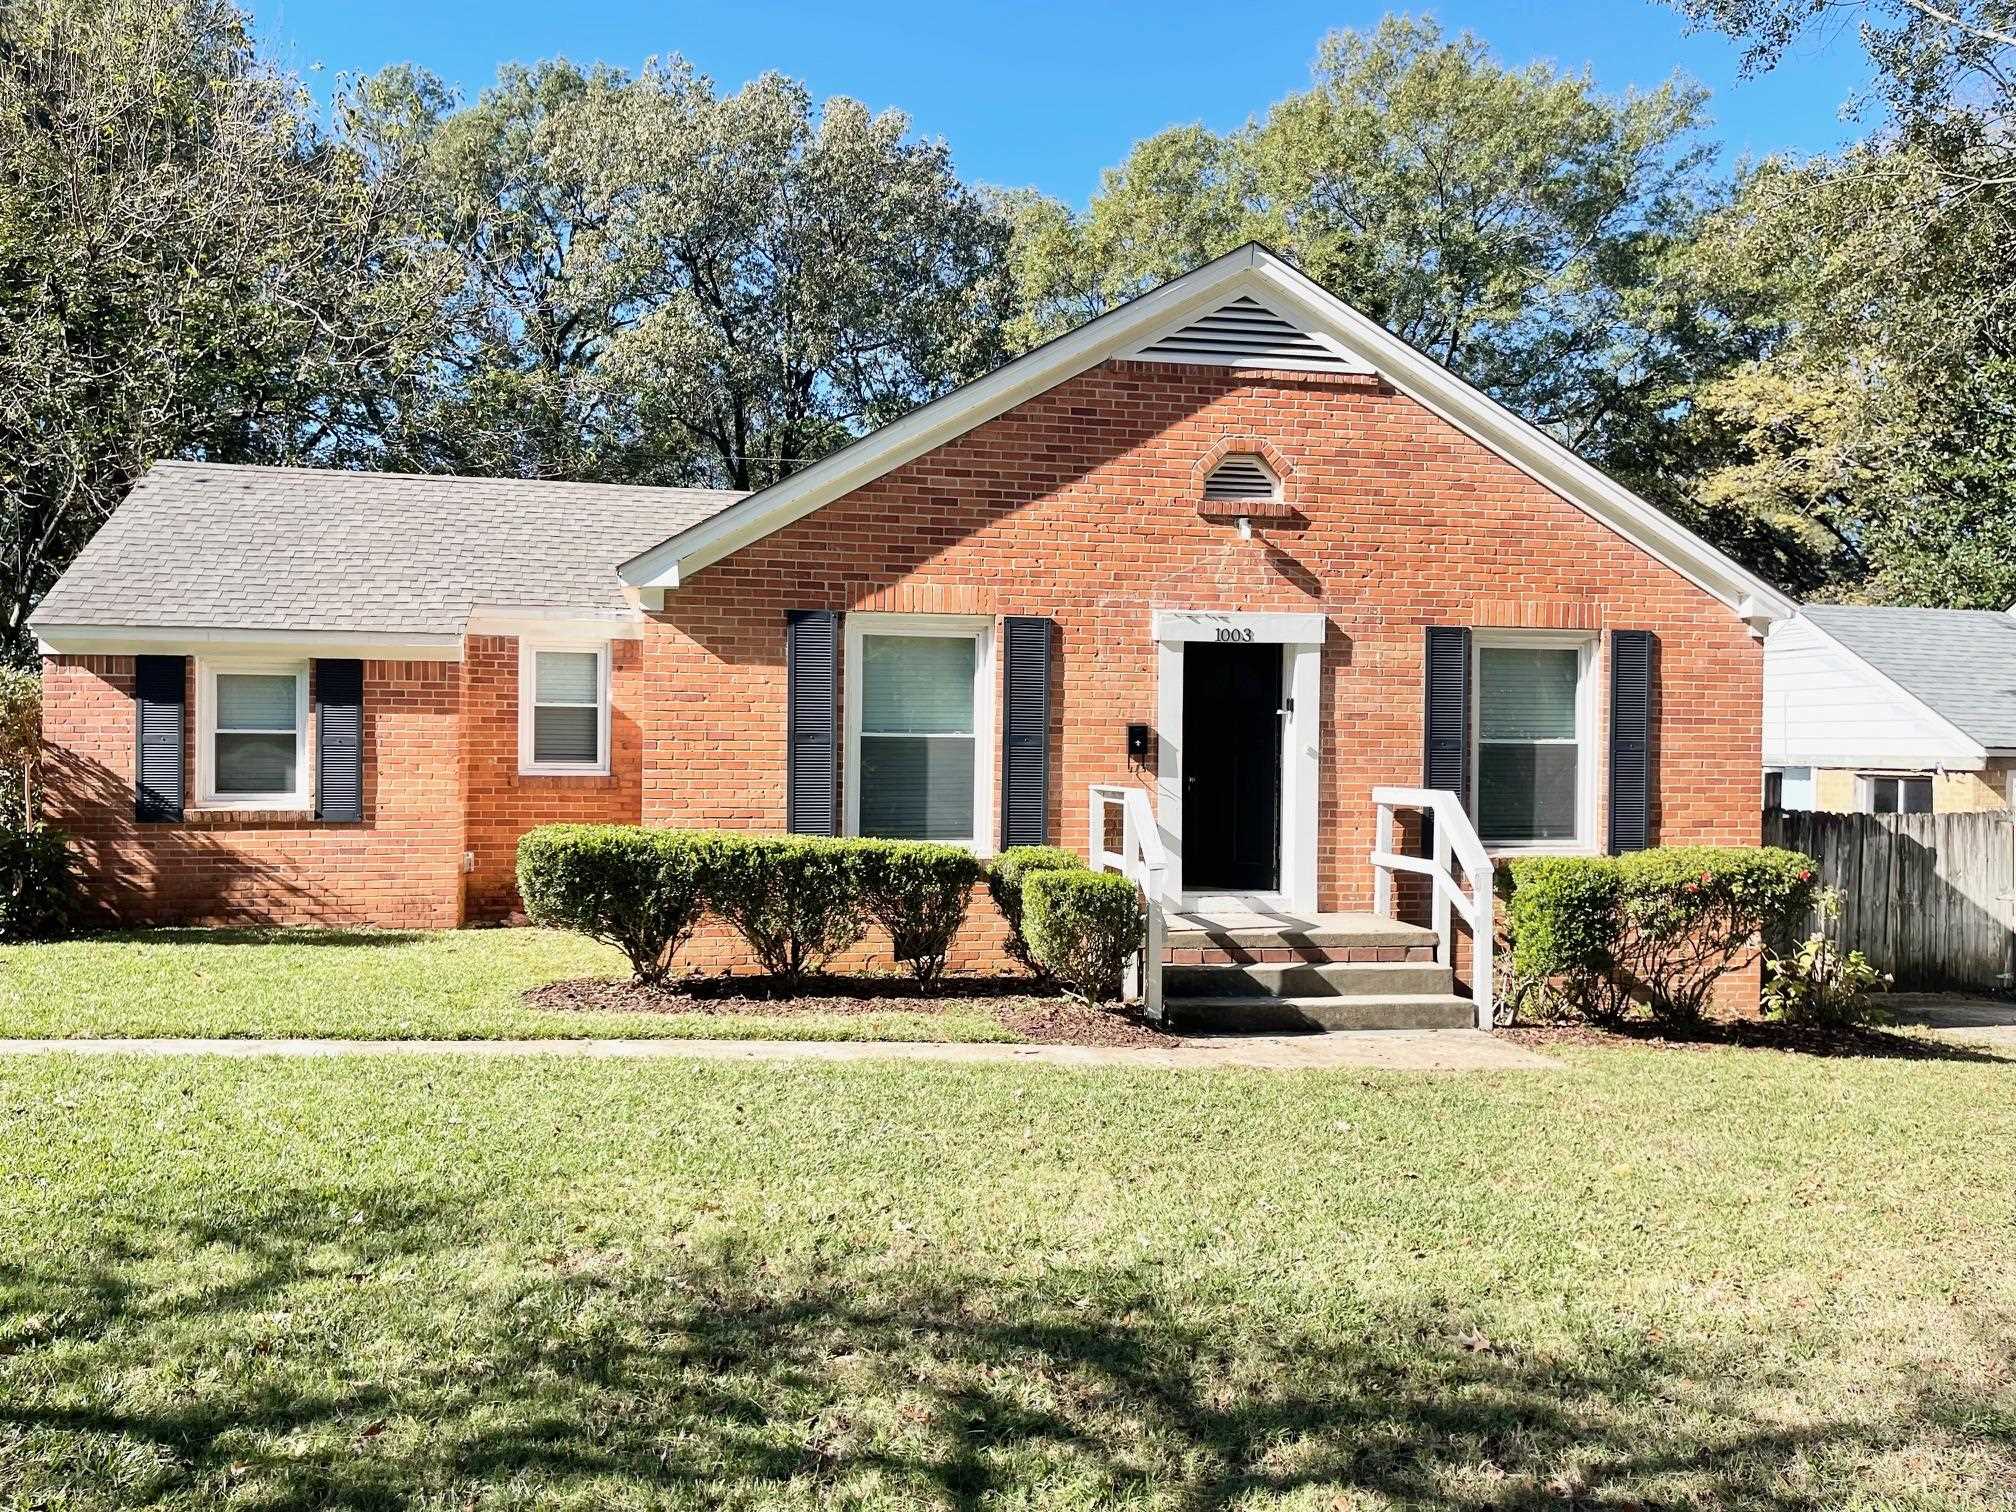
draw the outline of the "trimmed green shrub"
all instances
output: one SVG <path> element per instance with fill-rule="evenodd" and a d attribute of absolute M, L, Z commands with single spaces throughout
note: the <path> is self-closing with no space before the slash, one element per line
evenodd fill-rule
<path fill-rule="evenodd" d="M 1086 871 L 1085 863 L 1073 852 L 1060 847 L 1042 846 L 1009 847 L 995 857 L 987 871 L 988 891 L 1007 924 L 1009 933 L 1005 948 L 1012 958 L 1034 975 L 1043 975 L 1043 969 L 1032 954 L 1024 932 L 1025 901 L 1024 890 L 1026 879 L 1036 873 L 1052 871 Z"/>
<path fill-rule="evenodd" d="M 1614 857 L 1534 857 L 1510 863 L 1507 918 L 1512 950 L 1515 1001 L 1537 1000 L 1551 1010 L 1616 1023 L 1641 1006 L 1661 1024 L 1683 1028 L 1702 1019 L 1718 979 L 1757 960 L 1766 939 L 1811 906 L 1817 885 L 1811 859 L 1784 849 L 1739 847 L 1665 847 Z"/>
<path fill-rule="evenodd" d="M 1077 996 L 1095 1005 L 1120 997 L 1127 958 L 1143 947 L 1145 921 L 1136 884 L 1125 877 L 1081 868 L 1033 871 L 1022 884 L 1023 921 L 1030 953 L 1040 968 Z"/>
<path fill-rule="evenodd" d="M 636 981 L 654 986 L 665 981 L 678 948 L 686 941 L 704 911 L 712 852 L 706 834 L 620 825 L 554 824 L 533 829 L 520 838 L 517 854 L 517 885 L 529 916 L 538 924 L 588 935 L 620 949 L 629 961 Z"/>
<path fill-rule="evenodd" d="M 1516 1017 L 1534 1007 L 1545 1017 L 1569 1016 L 1610 1019 L 1616 1001 L 1610 990 L 1622 879 L 1610 858 L 1549 856 L 1520 859 L 1497 870 L 1500 891 L 1508 894 L 1504 914 L 1509 939 L 1510 989 L 1501 995 Z"/>
<path fill-rule="evenodd" d="M 802 836 L 765 836 L 713 831 L 704 838 L 710 854 L 707 900 L 712 909 L 738 931 L 765 970 L 783 987 L 793 991 L 833 956 L 861 939 L 867 923 L 858 873 L 857 852 L 871 842 Z"/>
<path fill-rule="evenodd" d="M 853 850 L 862 908 L 890 937 L 894 958 L 908 967 L 919 983 L 928 985 L 942 976 L 952 943 L 966 918 L 973 888 L 981 877 L 981 866 L 971 852 L 958 846 L 926 842 L 896 841 L 860 841 Z"/>
<path fill-rule="evenodd" d="M 47 826 L 28 828 L 0 823 L 0 940 L 14 941 L 46 938 L 60 933 L 69 925 L 76 905 L 77 880 L 74 859 L 65 835 Z"/>

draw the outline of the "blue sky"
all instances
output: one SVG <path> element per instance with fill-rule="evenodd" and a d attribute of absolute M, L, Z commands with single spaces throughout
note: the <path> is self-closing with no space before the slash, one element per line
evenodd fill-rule
<path fill-rule="evenodd" d="M 1372 26 L 1391 5 L 1270 0 L 1242 6 L 1163 0 L 1151 5 L 962 3 L 954 0 L 795 4 L 774 0 L 702 5 L 622 0 L 250 0 L 262 36 L 322 90 L 336 71 L 369 71 L 397 61 L 422 64 L 475 96 L 501 63 L 557 56 L 633 68 L 649 54 L 681 53 L 727 88 L 770 68 L 806 80 L 818 98 L 840 94 L 908 112 L 918 133 L 947 139 L 964 178 L 1000 185 L 1033 184 L 1074 204 L 1084 204 L 1104 168 L 1121 160 L 1133 142 L 1169 124 L 1193 121 L 1228 129 L 1305 83 L 1318 38 L 1333 26 Z M 1687 35 L 1679 13 L 1649 0 L 1450 0 L 1424 9 L 1451 30 L 1471 28 L 1509 64 L 1544 58 L 1570 69 L 1589 68 L 1606 91 L 1655 85 L 1679 70 L 1711 88 L 1715 132 L 1730 156 L 1825 149 L 1861 133 L 1838 109 L 1863 78 L 1863 59 L 1852 33 L 1809 42 L 1763 79 L 1738 80 L 1738 49 L 1717 35 Z"/>

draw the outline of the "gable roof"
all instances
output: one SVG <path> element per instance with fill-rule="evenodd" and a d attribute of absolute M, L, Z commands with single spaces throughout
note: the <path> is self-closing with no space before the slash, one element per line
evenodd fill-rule
<path fill-rule="evenodd" d="M 1998 611 L 1841 606 L 1806 606 L 1803 614 L 1835 643 L 1876 670 L 1904 693 L 1990 752 L 2016 750 L 2016 618 Z"/>
<path fill-rule="evenodd" d="M 30 625 L 45 641 L 71 627 L 122 627 L 460 637 L 478 605 L 541 609 L 586 617 L 628 617 L 635 612 L 613 567 L 624 554 L 705 519 L 744 496 L 720 491 L 162 461 L 148 471 L 35 610 Z"/>
<path fill-rule="evenodd" d="M 1372 372 L 1753 622 L 1788 617 L 1797 610 L 1790 598 L 1483 393 L 1354 309 L 1257 243 L 1250 243 L 1110 311 L 704 520 L 693 522 L 621 564 L 623 581 L 648 591 L 676 588 L 685 578 L 1102 361 L 1127 354 L 1169 359 L 1164 342 L 1245 299 L 1312 337 L 1351 371 Z"/>

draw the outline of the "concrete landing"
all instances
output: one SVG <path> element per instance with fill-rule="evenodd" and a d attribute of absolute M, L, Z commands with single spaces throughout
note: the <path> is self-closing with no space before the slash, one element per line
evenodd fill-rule
<path fill-rule="evenodd" d="M 1432 948 L 1438 941 L 1432 930 L 1368 913 L 1268 913 L 1217 910 L 1197 913 L 1169 912 L 1164 916 L 1168 948 L 1195 948 L 1210 944 L 1261 947 L 1283 942 L 1331 949 Z"/>

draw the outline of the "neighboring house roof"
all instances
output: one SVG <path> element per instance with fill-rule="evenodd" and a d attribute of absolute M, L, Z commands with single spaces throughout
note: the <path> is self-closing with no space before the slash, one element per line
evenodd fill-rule
<path fill-rule="evenodd" d="M 1239 327 L 1262 357 L 1249 364 L 1376 374 L 1754 623 L 1790 617 L 1798 607 L 1777 589 L 1687 530 L 1526 421 L 1330 293 L 1259 244 L 1250 243 L 1129 302 L 886 426 L 729 508 L 678 529 L 621 565 L 624 581 L 654 593 L 676 588 L 683 579 L 1100 362 L 1116 358 L 1225 362 L 1228 343 Z"/>
<path fill-rule="evenodd" d="M 388 637 L 461 636 L 476 608 L 493 607 L 593 618 L 634 615 L 614 567 L 624 556 L 713 515 L 744 496 L 738 492 L 162 461 L 151 468 L 39 605 L 30 623 L 44 637 L 63 628 L 136 626 L 231 631 L 327 632 Z"/>
<path fill-rule="evenodd" d="M 1988 752 L 2016 749 L 2016 617 L 1997 611 L 1809 605 L 1803 612 L 1829 638 L 1867 664 L 1939 718 L 1953 725 Z"/>

